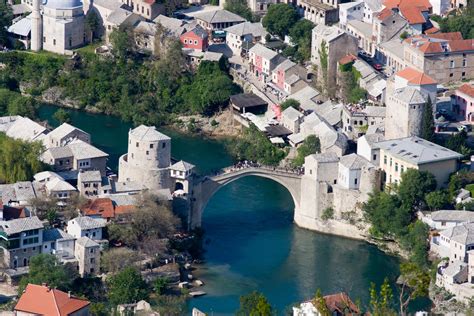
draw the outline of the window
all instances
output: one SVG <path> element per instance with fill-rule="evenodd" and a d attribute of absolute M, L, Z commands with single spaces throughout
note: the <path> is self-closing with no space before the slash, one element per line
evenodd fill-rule
<path fill-rule="evenodd" d="M 136 147 L 139 147 L 139 143 L 137 141 L 136 143 Z"/>
<path fill-rule="evenodd" d="M 388 156 L 384 155 L 384 164 L 387 164 L 387 157 Z"/>
<path fill-rule="evenodd" d="M 453 77 L 453 73 L 450 73 L 449 77 Z"/>
<path fill-rule="evenodd" d="M 466 73 L 464 72 L 462 72 L 462 77 L 465 77 Z"/>
<path fill-rule="evenodd" d="M 198 41 L 196 40 L 194 40 L 194 45 L 198 45 Z"/>
<path fill-rule="evenodd" d="M 452 60 L 450 62 L 450 68 L 454 68 L 455 66 L 455 62 L 456 61 Z"/>
<path fill-rule="evenodd" d="M 46 41 L 46 37 L 43 37 L 43 41 L 45 44 Z"/>
<path fill-rule="evenodd" d="M 377 155 L 375 153 L 373 156 L 373 157 L 374 162 L 377 158 Z"/>
<path fill-rule="evenodd" d="M 90 263 L 93 264 L 95 263 L 95 258 L 90 258 Z"/>
<path fill-rule="evenodd" d="M 467 61 L 468 60 L 464 59 L 463 60 L 462 66 L 465 67 L 467 66 Z"/>
<path fill-rule="evenodd" d="M 395 172 L 398 172 L 398 163 L 395 163 Z"/>
<path fill-rule="evenodd" d="M 354 184 L 357 185 L 358 179 L 356 177 L 354 180 Z"/>
<path fill-rule="evenodd" d="M 53 45 L 56 45 L 56 39 L 53 39 Z"/>
<path fill-rule="evenodd" d="M 390 158 L 390 166 L 392 166 L 392 158 Z"/>
<path fill-rule="evenodd" d="M 401 170 L 400 168 L 402 174 L 404 171 L 404 166 L 402 165 L 400 166 Z"/>
<path fill-rule="evenodd" d="M 149 151 L 146 151 L 146 155 L 149 155 Z"/>
<path fill-rule="evenodd" d="M 94 248 L 91 248 L 90 251 L 91 254 L 95 253 L 94 252 Z"/>
<path fill-rule="evenodd" d="M 184 39 L 184 44 L 187 44 L 187 39 Z"/>
<path fill-rule="evenodd" d="M 96 232 L 93 232 L 92 235 L 94 237 L 96 237 Z"/>
<path fill-rule="evenodd" d="M 162 148 L 165 148 L 166 147 L 166 143 L 162 143 Z"/>
<path fill-rule="evenodd" d="M 149 148 L 152 149 L 153 149 L 154 145 L 152 144 L 150 144 Z"/>

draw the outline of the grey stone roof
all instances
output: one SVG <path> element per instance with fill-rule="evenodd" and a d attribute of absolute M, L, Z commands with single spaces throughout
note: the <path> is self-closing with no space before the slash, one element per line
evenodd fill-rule
<path fill-rule="evenodd" d="M 100 245 L 98 243 L 91 239 L 87 237 L 81 237 L 76 240 L 76 244 L 83 246 L 84 248 L 99 247 Z"/>
<path fill-rule="evenodd" d="M 76 238 L 60 229 L 56 228 L 50 228 L 52 229 L 47 229 L 43 230 L 43 242 L 61 240 L 72 240 Z"/>
<path fill-rule="evenodd" d="M 313 28 L 312 32 L 318 36 L 318 37 L 322 37 L 328 43 L 336 39 L 341 36 L 345 32 L 338 27 L 334 26 L 327 26 L 323 24 L 319 24 Z"/>
<path fill-rule="evenodd" d="M 134 28 L 134 32 L 151 36 L 154 36 L 156 33 L 156 24 L 149 22 L 143 21 L 139 21 L 137 25 Z"/>
<path fill-rule="evenodd" d="M 97 219 L 87 216 L 81 216 L 73 219 L 68 222 L 69 226 L 69 223 L 74 224 L 74 223 L 78 225 L 81 229 L 82 230 L 87 230 L 92 229 L 101 228 L 105 227 L 105 222 L 101 219 Z"/>
<path fill-rule="evenodd" d="M 79 180 L 82 182 L 101 182 L 102 180 L 101 174 L 100 171 L 96 170 L 91 170 L 89 171 L 80 171 L 78 174 L 78 182 Z"/>
<path fill-rule="evenodd" d="M 76 191 L 76 188 L 67 182 L 63 180 L 58 178 L 54 178 L 46 183 L 45 185 L 48 192 L 52 192 L 71 191 Z"/>
<path fill-rule="evenodd" d="M 208 37 L 208 35 L 207 31 L 203 29 L 200 25 L 197 25 L 192 29 L 189 31 L 193 33 L 197 36 L 204 39 Z"/>
<path fill-rule="evenodd" d="M 346 22 L 357 30 L 361 32 L 365 37 L 370 38 L 372 35 L 372 24 L 367 23 L 362 21 L 356 20 L 349 20 L 351 21 Z"/>
<path fill-rule="evenodd" d="M 71 151 L 75 159 L 79 160 L 83 159 L 87 159 L 103 157 L 108 157 L 108 154 L 93 146 L 81 140 L 77 139 L 68 144 L 67 146 Z"/>
<path fill-rule="evenodd" d="M 314 110 L 320 117 L 327 121 L 330 125 L 334 126 L 338 124 L 341 120 L 342 114 L 342 110 L 344 106 L 342 103 L 339 103 L 335 104 L 330 100 L 329 99 L 328 101 L 316 106 Z"/>
<path fill-rule="evenodd" d="M 266 59 L 270 60 L 278 56 L 278 53 L 270 49 L 259 43 L 257 43 L 248 51 L 251 53 L 253 53 Z"/>
<path fill-rule="evenodd" d="M 205 51 L 203 55 L 203 56 L 202 60 L 207 61 L 213 61 L 217 62 L 220 61 L 223 56 L 223 54 L 218 52 Z"/>
<path fill-rule="evenodd" d="M 187 171 L 191 170 L 196 167 L 194 165 L 189 163 L 182 160 L 180 160 L 171 166 L 170 169 L 181 171 Z"/>
<path fill-rule="evenodd" d="M 6 133 L 9 128 L 15 123 L 15 121 L 23 117 L 19 116 L 3 116 L 5 117 L 0 117 L 0 132 L 2 132 Z"/>
<path fill-rule="evenodd" d="M 134 15 L 138 17 L 140 17 L 139 16 L 129 11 L 122 8 L 118 8 L 110 14 L 107 18 L 108 22 L 118 26 L 125 22 L 130 17 Z"/>
<path fill-rule="evenodd" d="M 303 114 L 294 108 L 293 107 L 289 107 L 282 112 L 282 117 L 284 117 L 292 121 L 295 121 L 304 116 L 303 115 Z"/>
<path fill-rule="evenodd" d="M 245 22 L 244 23 L 240 23 L 229 27 L 223 30 L 227 32 L 227 33 L 231 33 L 236 35 L 239 36 L 251 35 L 254 37 L 264 37 L 267 33 L 265 29 L 261 23 L 257 23 Z"/>
<path fill-rule="evenodd" d="M 19 201 L 28 201 L 36 197 L 36 194 L 31 181 L 23 181 L 21 182 L 17 182 L 13 184 L 13 187 L 15 192 L 16 198 Z"/>
<path fill-rule="evenodd" d="M 54 172 L 50 171 L 44 171 L 38 173 L 33 176 L 35 180 L 36 181 L 41 182 L 45 180 L 50 180 L 54 178 L 58 178 L 64 180 L 61 176 Z"/>
<path fill-rule="evenodd" d="M 32 216 L 34 217 L 30 217 L 15 219 L 8 221 L 4 221 L 0 222 L 0 229 L 4 231 L 8 235 L 10 235 L 30 230 L 36 229 L 40 229 L 44 227 L 42 223 L 37 216 Z"/>
<path fill-rule="evenodd" d="M 118 1 L 112 0 L 94 0 L 93 2 L 93 6 L 100 6 L 107 9 L 111 10 L 115 10 L 121 7 L 122 7 L 123 4 Z"/>
<path fill-rule="evenodd" d="M 194 15 L 196 19 L 202 20 L 208 23 L 219 23 L 240 22 L 245 22 L 246 20 L 238 15 L 233 13 L 226 10 L 217 10 L 213 11 L 209 11 Z"/>
<path fill-rule="evenodd" d="M 422 164 L 454 159 L 459 159 L 463 157 L 462 155 L 456 152 L 418 137 L 411 137 L 389 140 L 377 143 L 377 146 L 386 152 L 398 158 L 413 164 Z"/>
<path fill-rule="evenodd" d="M 373 134 L 367 134 L 361 137 L 362 138 L 364 138 L 371 147 L 376 148 L 376 144 L 375 146 L 371 146 L 377 143 L 385 140 L 385 138 L 383 134 L 381 133 L 375 133 Z"/>
<path fill-rule="evenodd" d="M 30 34 L 32 25 L 30 16 L 24 17 L 26 18 L 21 19 L 15 23 L 8 27 L 8 32 L 14 34 L 22 36 L 27 36 Z M 19 4 L 22 5 L 24 4 Z"/>
<path fill-rule="evenodd" d="M 158 15 L 154 20 L 154 22 L 161 25 L 173 36 L 178 37 L 183 34 L 186 30 L 187 24 L 186 24 L 181 20 L 174 18 L 169 17 L 162 15 Z"/>
<path fill-rule="evenodd" d="M 393 93 L 393 97 L 407 104 L 423 104 L 427 101 L 422 93 L 414 87 L 409 86 L 397 90 Z"/>
<path fill-rule="evenodd" d="M 140 125 L 134 129 L 129 132 L 130 135 L 141 140 L 150 141 L 171 140 L 171 138 L 164 134 L 157 131 L 155 127 L 154 126 L 150 126 Z"/>
<path fill-rule="evenodd" d="M 141 183 L 133 181 L 128 181 L 126 182 L 113 182 L 113 184 L 114 192 L 118 193 L 133 192 L 141 191 L 145 189 L 145 187 Z"/>
<path fill-rule="evenodd" d="M 338 162 L 339 160 L 339 158 L 335 152 L 327 152 L 325 153 L 314 154 L 312 155 L 318 162 L 323 163 Z"/>
<path fill-rule="evenodd" d="M 71 149 L 67 146 L 63 146 L 65 147 L 56 147 L 50 148 L 44 153 L 49 153 L 53 159 L 60 159 L 64 158 L 73 157 L 73 153 Z"/>
<path fill-rule="evenodd" d="M 69 134 L 76 130 L 78 131 L 89 135 L 89 134 L 82 130 L 71 125 L 67 123 L 64 123 L 62 124 L 53 130 L 49 133 L 46 135 L 50 138 L 54 137 L 55 138 L 61 138 L 65 137 Z"/>
<path fill-rule="evenodd" d="M 275 72 L 280 71 L 286 71 L 296 65 L 297 64 L 288 59 L 286 59 L 278 65 L 273 71 Z"/>
<path fill-rule="evenodd" d="M 377 12 L 381 10 L 382 10 L 383 6 L 382 3 L 384 2 L 381 0 L 363 0 L 363 1 L 372 11 L 373 12 Z"/>
<path fill-rule="evenodd" d="M 37 123 L 26 117 L 21 117 L 14 122 L 6 132 L 7 136 L 17 139 L 28 141 L 33 141 L 39 137 L 39 135 L 44 134 L 47 129 L 43 126 Z"/>
<path fill-rule="evenodd" d="M 386 115 L 386 107 L 380 106 L 366 106 L 364 110 L 362 110 L 367 116 L 374 117 L 385 117 Z"/>
<path fill-rule="evenodd" d="M 374 166 L 369 162 L 361 156 L 358 155 L 354 153 L 340 157 L 340 163 L 344 166 L 349 169 L 354 170 L 360 169 L 367 166 Z"/>
<path fill-rule="evenodd" d="M 474 222 L 474 212 L 468 211 L 445 210 L 439 210 L 441 211 L 436 211 L 431 213 L 431 219 L 434 221 L 444 221 L 465 222 Z"/>
<path fill-rule="evenodd" d="M 290 84 L 288 85 L 292 85 L 294 84 L 300 80 L 302 80 L 298 75 L 294 74 L 292 75 L 288 78 L 285 79 L 285 83 Z"/>
<path fill-rule="evenodd" d="M 402 41 L 401 39 L 397 38 L 394 39 L 383 43 L 382 42 L 379 46 L 403 60 L 404 58 L 403 53 L 403 49 L 401 49 Z"/>
<path fill-rule="evenodd" d="M 458 261 L 451 263 L 450 265 L 443 270 L 443 274 L 454 278 L 455 277 L 459 274 L 464 273 L 462 274 L 467 274 L 467 263 L 461 262 L 462 261 Z"/>
<path fill-rule="evenodd" d="M 460 225 L 441 231 L 441 235 L 449 239 L 464 245 L 474 244 L 474 223 L 469 223 L 467 224 Z"/>

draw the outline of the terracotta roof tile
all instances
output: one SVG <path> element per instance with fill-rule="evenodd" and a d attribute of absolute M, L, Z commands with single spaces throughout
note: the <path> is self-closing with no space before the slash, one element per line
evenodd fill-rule
<path fill-rule="evenodd" d="M 410 7 L 406 6 L 404 7 L 400 7 L 400 11 L 403 16 L 409 23 L 410 24 L 422 24 L 426 22 L 426 20 L 422 13 L 422 12 L 424 8 L 422 7 Z"/>
<path fill-rule="evenodd" d="M 463 38 L 461 32 L 445 32 L 447 33 L 443 33 L 429 34 L 428 37 L 431 38 L 437 39 L 452 40 L 463 40 Z"/>
<path fill-rule="evenodd" d="M 432 78 L 424 73 L 409 67 L 406 68 L 396 73 L 396 75 L 405 79 L 409 82 L 413 84 L 420 85 L 436 84 L 436 81 Z"/>
<path fill-rule="evenodd" d="M 449 46 L 451 51 L 463 51 L 474 50 L 474 41 L 473 39 L 469 39 L 467 40 L 453 40 L 449 42 Z"/>
<path fill-rule="evenodd" d="M 324 296 L 325 303 L 331 313 L 336 312 L 343 315 L 351 315 L 354 313 L 360 313 L 359 309 L 352 301 L 349 296 L 345 293 L 342 292 L 340 293 Z"/>
<path fill-rule="evenodd" d="M 32 284 L 28 284 L 24 292 L 15 307 L 15 311 L 20 311 L 33 314 L 55 316 L 53 315 L 62 316 L 66 316 L 78 311 L 88 306 L 91 302 L 71 296 L 66 293 L 56 289 L 51 289 L 46 286 Z"/>
<path fill-rule="evenodd" d="M 379 20 L 383 21 L 384 20 L 390 16 L 391 16 L 393 12 L 392 10 L 388 8 L 384 8 L 383 10 L 376 14 L 376 16 Z"/>
<path fill-rule="evenodd" d="M 89 200 L 81 209 L 83 215 L 88 216 L 100 216 L 105 219 L 109 219 L 114 218 L 118 215 L 131 213 L 135 209 L 135 205 L 117 205 L 109 198 L 97 198 L 93 200 Z"/>
<path fill-rule="evenodd" d="M 474 98 L 474 86 L 469 84 L 464 84 L 459 88 L 456 90 L 471 97 Z"/>
<path fill-rule="evenodd" d="M 355 61 L 356 59 L 357 61 L 357 57 L 351 54 L 349 54 L 343 57 L 339 60 L 339 64 L 344 65 Z"/>
<path fill-rule="evenodd" d="M 440 31 L 439 29 L 433 26 L 433 27 L 430 28 L 425 30 L 424 32 L 425 34 L 434 35 L 434 33 L 436 33 Z"/>

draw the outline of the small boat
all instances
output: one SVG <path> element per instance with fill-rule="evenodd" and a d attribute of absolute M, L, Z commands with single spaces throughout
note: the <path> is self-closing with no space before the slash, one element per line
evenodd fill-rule
<path fill-rule="evenodd" d="M 196 297 L 206 295 L 207 293 L 203 291 L 193 291 L 189 292 L 189 295 L 192 297 Z"/>

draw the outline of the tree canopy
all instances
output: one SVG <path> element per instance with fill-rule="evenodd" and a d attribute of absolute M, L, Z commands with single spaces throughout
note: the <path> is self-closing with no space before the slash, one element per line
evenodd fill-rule
<path fill-rule="evenodd" d="M 118 273 L 107 278 L 108 293 L 107 294 L 109 301 L 114 305 L 133 303 L 142 300 L 147 299 L 149 294 L 148 286 L 144 280 L 143 280 L 139 271 L 132 267 L 126 267 Z"/>
<path fill-rule="evenodd" d="M 24 277 L 20 280 L 18 292 L 21 294 L 28 283 L 40 285 L 44 283 L 48 284 L 48 286 L 65 291 L 69 290 L 74 280 L 78 276 L 77 272 L 70 270 L 64 265 L 62 265 L 54 255 L 46 254 L 39 254 L 31 258 L 29 265 L 29 272 L 27 276 Z"/>
<path fill-rule="evenodd" d="M 224 9 L 234 13 L 240 16 L 249 21 L 252 21 L 254 18 L 251 10 L 248 5 L 248 2 L 245 0 L 227 0 L 224 5 Z"/>
<path fill-rule="evenodd" d="M 70 123 L 71 121 L 71 116 L 69 112 L 61 108 L 57 110 L 56 111 L 53 115 L 53 118 L 60 122 L 61 123 Z"/>
<path fill-rule="evenodd" d="M 474 8 L 472 4 L 469 4 L 469 6 L 463 10 L 454 14 L 455 15 L 451 14 L 444 18 L 438 19 L 441 31 L 442 32 L 461 32 L 464 39 L 474 39 Z"/>
<path fill-rule="evenodd" d="M 422 131 L 421 136 L 422 138 L 432 142 L 434 141 L 435 133 L 435 128 L 434 124 L 433 111 L 432 102 L 430 97 L 428 97 L 428 99 L 423 109 L 422 124 Z"/>
<path fill-rule="evenodd" d="M 5 183 L 13 183 L 19 181 L 24 181 L 31 180 L 34 174 L 35 174 L 46 169 L 46 166 L 39 159 L 40 154 L 43 152 L 43 147 L 41 143 L 37 142 L 32 143 L 20 140 L 10 138 L 4 134 L 0 132 L 0 182 Z"/>
<path fill-rule="evenodd" d="M 298 110 L 300 106 L 300 102 L 294 99 L 289 98 L 280 104 L 280 108 L 282 112 L 283 111 L 290 107 L 292 107 Z"/>
<path fill-rule="evenodd" d="M 304 164 L 304 160 L 306 156 L 313 154 L 319 153 L 321 149 L 320 140 L 317 136 L 313 135 L 309 135 L 299 147 L 297 147 L 297 155 L 293 161 L 292 164 L 293 166 L 298 167 L 302 166 Z"/>
<path fill-rule="evenodd" d="M 6 2 L 8 1 L 4 1 L 0 2 L 0 46 L 6 46 L 9 44 L 8 39 L 8 35 L 7 28 L 11 25 L 13 17 L 13 14 L 11 6 Z"/>
<path fill-rule="evenodd" d="M 292 39 L 293 43 L 297 45 L 297 51 L 295 55 L 296 60 L 301 61 L 299 62 L 305 61 L 310 59 L 311 55 L 311 43 L 312 29 L 314 28 L 314 24 L 310 21 L 306 19 L 300 19 L 291 27 L 289 31 L 289 35 Z"/>
<path fill-rule="evenodd" d="M 271 316 L 273 312 L 272 313 L 272 308 L 268 301 L 264 295 L 256 291 L 248 294 L 240 297 L 240 307 L 236 314 L 236 315 L 241 316 Z"/>
<path fill-rule="evenodd" d="M 267 13 L 264 17 L 262 21 L 263 26 L 271 33 L 279 36 L 282 38 L 287 35 L 291 27 L 296 23 L 298 19 L 298 15 L 295 8 L 292 5 L 281 3 L 270 5 Z"/>

